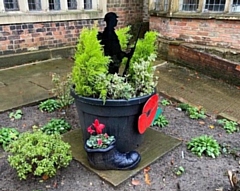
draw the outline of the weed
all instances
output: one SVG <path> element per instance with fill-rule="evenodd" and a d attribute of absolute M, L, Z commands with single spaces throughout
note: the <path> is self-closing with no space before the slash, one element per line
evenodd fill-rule
<path fill-rule="evenodd" d="M 47 124 L 40 128 L 40 130 L 49 135 L 54 134 L 62 134 L 70 130 L 71 128 L 70 124 L 65 121 L 64 119 L 56 119 L 54 118 L 50 120 Z"/>
<path fill-rule="evenodd" d="M 154 120 L 153 125 L 156 126 L 160 127 L 164 127 L 169 124 L 169 123 L 165 116 L 161 115 L 159 115 L 157 119 Z"/>
<path fill-rule="evenodd" d="M 166 100 L 168 99 L 163 99 L 161 102 L 161 103 L 163 106 L 167 106 L 170 105 L 170 101 Z"/>
<path fill-rule="evenodd" d="M 55 73 L 53 74 L 52 75 L 52 80 L 54 87 L 52 90 L 52 91 L 57 98 L 61 108 L 67 107 L 71 104 L 72 104 L 74 100 L 72 96 L 71 97 L 70 92 L 72 85 L 71 75 L 70 73 L 65 76 L 61 77 L 61 76 Z"/>
<path fill-rule="evenodd" d="M 205 112 L 202 107 L 194 107 L 190 105 L 185 103 L 182 103 L 177 106 L 183 111 L 186 111 L 190 118 L 193 119 L 202 119 L 206 118 Z"/>
<path fill-rule="evenodd" d="M 12 141 L 17 140 L 18 136 L 19 136 L 19 132 L 14 128 L 6 127 L 1 127 L 0 130 L 0 144 L 2 144 L 3 149 L 6 150 L 6 148 Z"/>
<path fill-rule="evenodd" d="M 211 136 L 203 135 L 198 137 L 191 139 L 192 140 L 187 143 L 187 149 L 188 149 L 193 153 L 199 156 L 199 157 L 203 155 L 201 154 L 204 154 L 213 158 L 218 157 L 216 156 L 220 155 L 220 146 L 217 141 L 212 138 Z"/>
<path fill-rule="evenodd" d="M 17 119 L 21 119 L 23 114 L 22 112 L 23 111 L 19 109 L 14 112 L 12 112 L 9 114 L 9 118 L 14 119 L 12 120 Z"/>
<path fill-rule="evenodd" d="M 178 176 L 182 175 L 185 171 L 184 167 L 180 166 L 174 170 L 174 173 Z"/>
<path fill-rule="evenodd" d="M 60 104 L 57 100 L 53 99 L 49 99 L 45 101 L 44 101 L 39 104 L 39 108 L 41 111 L 52 112 L 60 108 Z"/>
<path fill-rule="evenodd" d="M 222 127 L 223 125 L 223 127 L 226 131 L 226 132 L 230 134 L 238 131 L 240 129 L 237 127 L 238 123 L 236 122 L 225 119 L 221 119 L 216 121 L 219 123 Z"/>
<path fill-rule="evenodd" d="M 201 108 L 193 107 L 189 107 L 188 109 L 187 107 L 187 112 L 190 118 L 193 119 L 201 119 L 206 118 L 206 116 L 204 110 Z"/>

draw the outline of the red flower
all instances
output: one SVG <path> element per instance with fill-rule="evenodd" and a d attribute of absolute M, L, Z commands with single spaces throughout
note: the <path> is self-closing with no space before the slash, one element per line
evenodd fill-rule
<path fill-rule="evenodd" d="M 91 134 L 92 134 L 96 131 L 92 129 L 90 125 L 87 129 L 87 131 Z"/>
<path fill-rule="evenodd" d="M 103 140 L 99 139 L 98 138 L 97 143 L 100 147 L 102 145 L 102 141 Z"/>
<path fill-rule="evenodd" d="M 104 124 L 100 124 L 98 119 L 95 119 L 94 123 L 92 125 L 95 127 L 97 135 L 98 134 L 102 134 L 102 130 L 106 127 L 105 126 Z"/>

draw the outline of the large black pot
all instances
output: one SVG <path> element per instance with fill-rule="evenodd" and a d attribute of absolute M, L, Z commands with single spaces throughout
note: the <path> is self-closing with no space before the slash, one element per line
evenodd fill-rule
<path fill-rule="evenodd" d="M 70 94 L 74 97 L 77 110 L 83 135 L 83 139 L 84 143 L 89 138 L 89 134 L 86 129 L 93 123 L 96 118 L 101 123 L 105 124 L 105 128 L 103 132 L 105 132 L 110 135 L 114 135 L 117 141 L 116 144 L 116 149 L 121 152 L 127 152 L 131 151 L 135 149 L 143 142 L 144 134 L 140 134 L 138 131 L 138 118 L 141 114 L 143 107 L 146 102 L 152 95 L 150 95 L 134 98 L 127 100 L 122 99 L 118 100 L 107 100 L 104 105 L 101 99 L 90 98 L 88 97 L 83 97 L 76 95 L 73 90 Z"/>

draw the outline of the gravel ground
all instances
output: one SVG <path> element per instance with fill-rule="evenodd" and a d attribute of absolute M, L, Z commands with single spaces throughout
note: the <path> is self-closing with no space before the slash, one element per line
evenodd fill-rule
<path fill-rule="evenodd" d="M 230 184 L 227 175 L 227 170 L 239 170 L 239 153 L 231 154 L 222 154 L 215 159 L 207 157 L 198 157 L 190 152 L 186 148 L 186 144 L 191 138 L 202 135 L 211 135 L 221 144 L 225 143 L 239 152 L 240 146 L 239 137 L 239 133 L 227 134 L 224 129 L 217 125 L 215 117 L 210 115 L 205 120 L 195 120 L 191 119 L 182 111 L 177 111 L 175 104 L 167 107 L 162 106 L 163 110 L 163 114 L 170 123 L 165 128 L 151 127 L 169 135 L 178 138 L 182 140 L 182 144 L 178 147 L 161 158 L 149 166 L 147 172 L 143 170 L 117 187 L 114 187 L 101 179 L 83 166 L 77 161 L 73 160 L 68 167 L 59 170 L 56 176 L 47 180 L 42 181 L 40 177 L 33 177 L 22 181 L 18 178 L 15 170 L 10 167 L 7 161 L 7 153 L 0 151 L 0 191 L 46 191 L 56 190 L 63 191 L 99 191 L 103 190 L 110 191 L 114 190 L 129 191 L 135 190 L 140 191 L 160 190 L 167 191 L 225 191 L 230 190 Z M 38 105 L 20 108 L 24 114 L 22 119 L 13 121 L 9 120 L 9 112 L 0 113 L 0 127 L 15 127 L 21 132 L 31 130 L 32 126 L 36 125 L 40 126 L 45 124 L 52 118 L 64 118 L 72 125 L 73 129 L 78 127 L 78 123 L 77 112 L 73 104 L 67 113 L 60 112 L 48 113 L 39 112 Z M 186 171 L 178 177 L 174 172 L 181 165 Z M 150 181 L 148 185 L 145 180 L 147 174 Z M 211 124 L 215 128 L 209 128 Z"/>

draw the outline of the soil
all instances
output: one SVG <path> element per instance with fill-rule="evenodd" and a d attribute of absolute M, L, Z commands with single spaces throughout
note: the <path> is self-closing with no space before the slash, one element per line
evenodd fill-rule
<path fill-rule="evenodd" d="M 146 183 L 146 171 L 143 170 L 118 186 L 114 187 L 100 178 L 95 174 L 84 167 L 77 161 L 73 160 L 68 167 L 59 170 L 55 177 L 43 181 L 40 177 L 35 177 L 25 180 L 19 180 L 15 170 L 10 167 L 7 161 L 7 153 L 1 150 L 0 155 L 0 191 L 49 191 L 53 190 L 64 191 L 98 191 L 102 190 L 111 191 L 117 190 L 126 191 L 134 190 L 139 191 L 161 190 L 166 191 L 213 191 L 217 190 L 226 191 L 231 188 L 227 175 L 227 170 L 235 170 L 237 173 L 239 169 L 239 147 L 240 149 L 239 133 L 227 134 L 224 129 L 216 124 L 215 116 L 209 115 L 205 120 L 195 120 L 191 119 L 182 111 L 177 110 L 175 105 L 169 106 L 161 106 L 163 109 L 163 114 L 170 123 L 165 128 L 151 127 L 164 133 L 182 140 L 182 144 L 150 165 L 147 174 L 151 184 Z M 21 132 L 31 130 L 33 125 L 44 125 L 52 118 L 65 118 L 71 124 L 73 129 L 78 128 L 78 119 L 76 109 L 74 105 L 71 106 L 67 113 L 59 111 L 51 113 L 42 112 L 38 110 L 38 105 L 20 108 L 24 114 L 22 119 L 12 121 L 8 118 L 10 112 L 0 113 L 0 127 L 15 127 Z M 186 149 L 186 144 L 191 138 L 205 134 L 213 136 L 220 144 L 225 144 L 234 151 L 232 154 L 222 154 L 218 157 L 214 159 L 206 156 L 198 157 Z M 178 177 L 175 173 L 175 170 L 181 165 L 186 171 Z M 212 124 L 215 128 L 209 128 Z"/>

